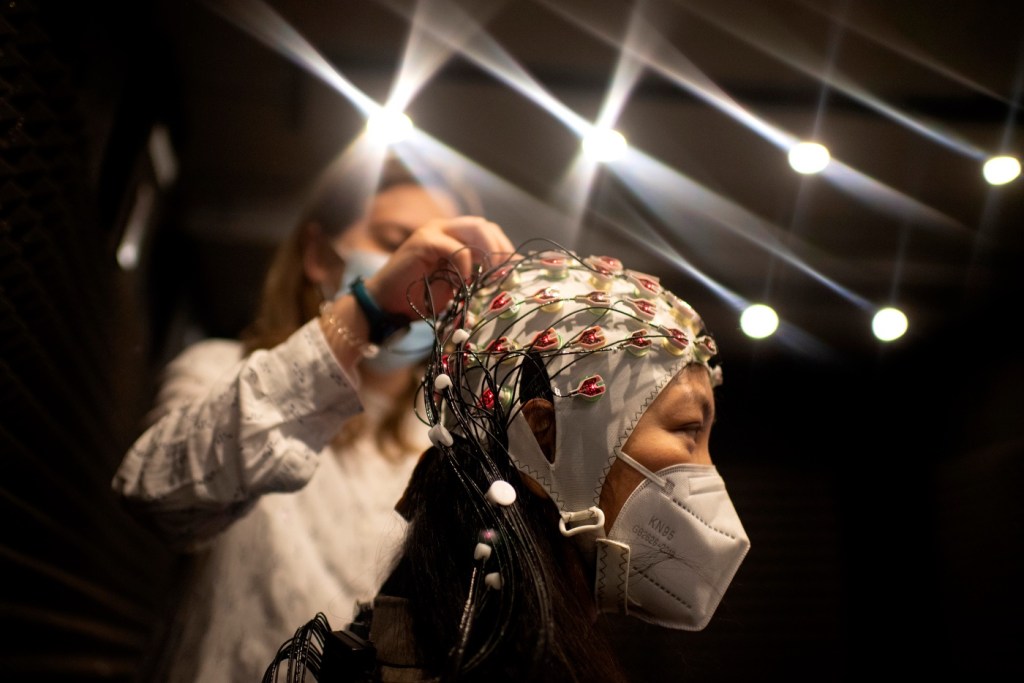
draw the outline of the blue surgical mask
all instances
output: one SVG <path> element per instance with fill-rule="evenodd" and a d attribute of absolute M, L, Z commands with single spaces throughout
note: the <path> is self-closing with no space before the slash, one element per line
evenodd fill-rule
<path fill-rule="evenodd" d="M 380 347 L 380 351 L 375 357 L 364 359 L 361 364 L 378 373 L 387 373 L 417 365 L 429 356 L 435 340 L 434 330 L 430 324 L 422 320 L 412 321 L 407 333 L 401 336 L 397 335 Z M 349 293 L 352 284 L 358 276 L 366 280 L 382 268 L 389 258 L 389 254 L 362 250 L 351 250 L 342 255 L 345 265 L 342 283 L 335 297 Z"/>

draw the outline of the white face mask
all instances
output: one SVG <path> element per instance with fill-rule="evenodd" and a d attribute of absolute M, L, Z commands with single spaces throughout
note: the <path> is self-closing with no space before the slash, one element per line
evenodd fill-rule
<path fill-rule="evenodd" d="M 380 348 L 379 352 L 375 357 L 364 359 L 361 364 L 379 373 L 386 373 L 416 365 L 428 357 L 433 346 L 435 337 L 432 326 L 423 320 L 412 321 L 407 333 L 401 336 L 397 335 Z M 340 255 L 346 264 L 341 285 L 335 297 L 349 293 L 352 284 L 359 275 L 365 280 L 380 270 L 389 258 L 389 254 L 363 250 L 352 250 Z"/>
<path fill-rule="evenodd" d="M 700 630 L 707 625 L 751 545 L 715 466 L 684 464 L 668 467 L 654 474 L 623 453 L 620 458 L 639 469 L 646 478 L 627 499 L 606 538 L 597 540 L 597 572 L 595 590 L 599 606 L 604 611 L 624 612 L 645 621 L 673 629 Z"/>

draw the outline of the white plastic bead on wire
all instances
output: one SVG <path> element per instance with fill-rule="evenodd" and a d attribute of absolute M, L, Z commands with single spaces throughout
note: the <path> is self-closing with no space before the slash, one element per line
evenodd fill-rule
<path fill-rule="evenodd" d="M 469 339 L 470 333 L 466 330 L 461 328 L 454 331 L 452 335 L 452 341 L 457 345 L 461 345 Z"/>
<path fill-rule="evenodd" d="M 491 504 L 506 507 L 512 505 L 516 499 L 516 492 L 513 486 L 506 481 L 502 480 L 494 480 L 485 495 L 486 500 Z"/>
<path fill-rule="evenodd" d="M 478 561 L 482 560 L 486 560 L 490 558 L 492 551 L 491 546 L 485 543 L 477 543 L 474 553 L 474 560 Z"/>
<path fill-rule="evenodd" d="M 436 391 L 440 392 L 452 387 L 452 379 L 446 374 L 442 373 L 437 375 L 434 381 L 434 387 Z"/>
<path fill-rule="evenodd" d="M 494 590 L 501 590 L 503 583 L 500 573 L 496 572 L 492 572 L 485 575 L 484 580 L 485 584 L 490 588 Z"/>
<path fill-rule="evenodd" d="M 451 434 L 441 423 L 435 425 L 428 430 L 428 437 L 434 446 L 438 446 L 443 445 L 449 447 L 453 445 L 454 440 Z"/>

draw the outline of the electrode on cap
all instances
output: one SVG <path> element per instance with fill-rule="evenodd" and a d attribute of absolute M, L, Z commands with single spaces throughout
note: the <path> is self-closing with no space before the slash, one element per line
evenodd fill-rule
<path fill-rule="evenodd" d="M 506 507 L 513 504 L 516 499 L 516 492 L 513 486 L 506 481 L 502 480 L 494 480 L 485 495 L 486 500 L 492 504 Z"/>
<path fill-rule="evenodd" d="M 470 338 L 470 334 L 465 328 L 461 328 L 454 331 L 452 335 L 452 340 L 456 345 L 460 345 Z"/>
<path fill-rule="evenodd" d="M 452 381 L 449 375 L 442 373 L 437 375 L 434 381 L 434 387 L 436 391 L 442 391 L 451 387 L 452 385 Z"/>
<path fill-rule="evenodd" d="M 490 588 L 496 590 L 501 590 L 503 583 L 500 573 L 496 572 L 492 572 L 485 575 L 484 582 Z"/>

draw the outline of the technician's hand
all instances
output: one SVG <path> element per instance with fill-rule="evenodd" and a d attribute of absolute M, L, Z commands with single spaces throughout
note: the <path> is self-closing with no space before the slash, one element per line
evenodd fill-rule
<path fill-rule="evenodd" d="M 515 247 L 498 225 L 479 216 L 462 216 L 452 219 L 440 219 L 432 221 L 414 231 L 392 255 L 384 266 L 366 282 L 367 290 L 382 309 L 389 312 L 404 315 L 414 320 L 420 318 L 408 303 L 410 298 L 421 307 L 424 300 L 423 281 L 443 265 L 451 264 L 465 279 L 472 275 L 475 266 L 488 259 L 495 264 L 512 253 Z M 449 303 L 453 295 L 451 287 L 439 281 L 430 286 L 434 310 L 425 313 L 438 313 Z"/>

